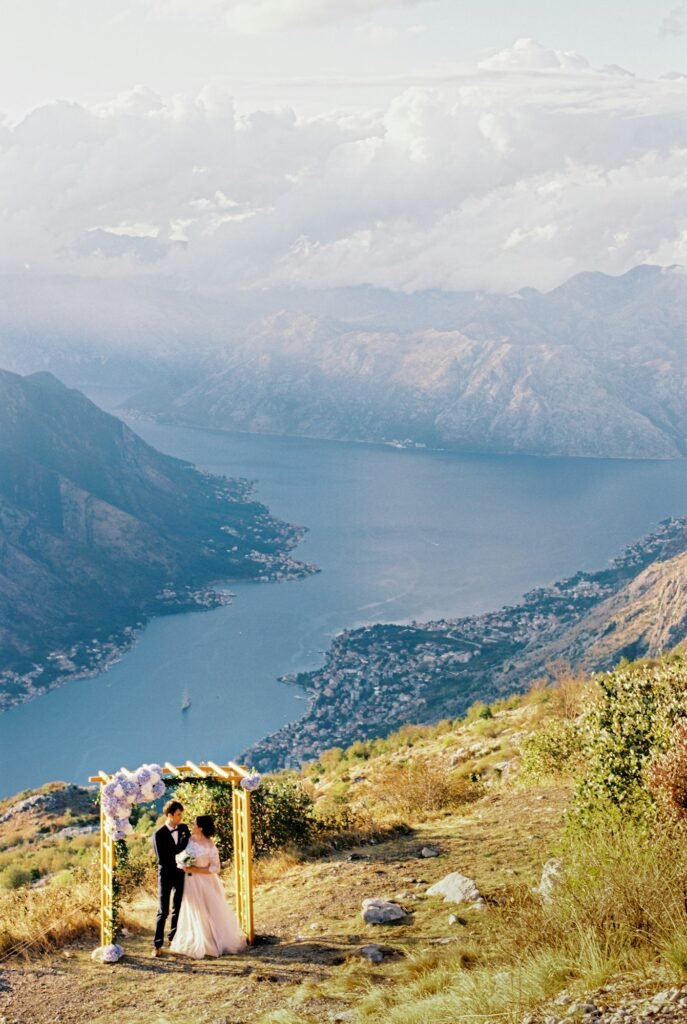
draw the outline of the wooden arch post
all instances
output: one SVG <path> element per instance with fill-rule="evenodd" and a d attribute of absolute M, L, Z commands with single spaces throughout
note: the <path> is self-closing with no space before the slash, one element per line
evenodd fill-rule
<path fill-rule="evenodd" d="M 163 774 L 185 779 L 194 778 L 216 779 L 232 785 L 232 814 L 234 857 L 234 874 L 236 894 L 236 908 L 239 924 L 249 943 L 253 944 L 255 936 L 254 923 L 250 792 L 240 786 L 241 779 L 251 775 L 246 768 L 231 762 L 223 766 L 210 762 L 196 763 L 188 761 L 183 765 L 176 766 L 166 762 L 163 768 Z M 100 878 L 101 900 L 100 930 L 102 947 L 115 942 L 114 901 L 116 853 L 114 841 L 107 832 L 102 798 L 104 787 L 113 777 L 101 770 L 97 775 L 89 777 L 89 781 L 100 784 L 101 789 L 100 836 Z"/>

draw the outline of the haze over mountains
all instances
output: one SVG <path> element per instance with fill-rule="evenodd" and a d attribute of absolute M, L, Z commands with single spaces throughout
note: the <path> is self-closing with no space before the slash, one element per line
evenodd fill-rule
<path fill-rule="evenodd" d="M 67 340 L 46 341 L 33 358 L 65 371 L 72 380 L 98 383 L 107 378 L 141 391 L 127 403 L 129 411 L 173 422 L 216 428 L 380 442 L 400 441 L 465 451 L 627 458 L 683 458 L 687 452 L 687 274 L 679 267 L 640 266 L 618 278 L 598 273 L 582 273 L 547 294 L 529 288 L 512 295 L 428 292 L 405 295 L 370 288 L 236 294 L 216 303 L 213 337 L 193 338 L 192 316 L 181 320 L 172 301 L 167 336 L 161 314 L 146 342 L 141 326 L 133 323 L 131 335 L 104 359 L 102 343 L 83 338 L 72 349 Z M 4 341 L 8 357 L 29 369 L 9 333 Z"/>
<path fill-rule="evenodd" d="M 301 532 L 272 518 L 261 504 L 253 500 L 248 483 L 202 474 L 188 464 L 155 451 L 115 417 L 108 416 L 77 391 L 67 389 L 53 375 L 42 373 L 26 378 L 0 370 L 0 706 L 33 695 L 61 679 L 99 666 L 126 644 L 127 631 L 154 613 L 215 604 L 223 599 L 206 586 L 215 579 L 262 578 L 304 570 L 286 555 Z"/>

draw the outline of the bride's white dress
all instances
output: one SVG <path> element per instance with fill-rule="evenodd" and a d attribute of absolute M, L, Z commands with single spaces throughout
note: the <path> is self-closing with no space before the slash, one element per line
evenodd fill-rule
<path fill-rule="evenodd" d="M 220 861 L 216 847 L 211 841 L 203 842 L 191 839 L 185 849 L 194 858 L 193 867 L 208 867 L 211 874 L 187 874 L 176 934 L 170 948 L 172 952 L 195 958 L 207 956 L 216 957 L 230 953 L 237 953 L 246 947 L 246 939 L 240 929 L 234 912 L 229 906 L 219 877 Z"/>

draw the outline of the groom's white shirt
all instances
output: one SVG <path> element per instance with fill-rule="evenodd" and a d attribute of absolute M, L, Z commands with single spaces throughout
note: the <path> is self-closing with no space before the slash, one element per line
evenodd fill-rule
<path fill-rule="evenodd" d="M 178 845 L 179 833 L 178 826 L 171 826 L 167 823 L 165 823 L 168 829 L 172 835 L 175 845 Z"/>

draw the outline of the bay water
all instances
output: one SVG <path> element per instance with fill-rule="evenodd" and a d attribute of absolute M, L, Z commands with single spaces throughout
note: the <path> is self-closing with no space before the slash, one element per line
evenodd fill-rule
<path fill-rule="evenodd" d="M 303 694 L 276 677 L 318 667 L 333 636 L 342 629 L 379 621 L 411 621 L 475 613 L 516 601 L 527 590 L 585 569 L 597 569 L 664 518 L 687 513 L 687 464 L 680 462 L 621 461 L 463 455 L 368 445 L 210 431 L 137 422 L 131 424 L 151 445 L 213 472 L 256 479 L 257 495 L 275 515 L 309 529 L 295 556 L 317 564 L 322 572 L 306 579 L 280 584 L 225 584 L 236 595 L 231 605 L 214 610 L 162 617 L 151 622 L 119 663 L 95 678 L 75 681 L 29 703 L 0 714 L 0 797 L 56 779 L 81 783 L 100 769 L 134 768 L 144 761 L 226 760 L 235 758 L 247 745 L 303 713 Z M 191 707 L 182 713 L 181 700 L 188 689 Z"/>

